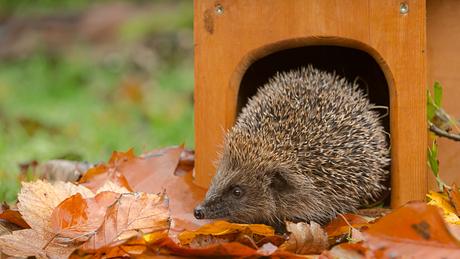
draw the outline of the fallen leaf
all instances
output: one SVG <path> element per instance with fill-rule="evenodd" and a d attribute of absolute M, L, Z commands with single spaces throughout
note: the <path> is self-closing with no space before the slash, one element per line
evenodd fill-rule
<path fill-rule="evenodd" d="M 184 149 L 181 154 L 179 160 L 179 162 L 174 173 L 177 176 L 181 176 L 193 170 L 194 167 L 195 153 L 193 150 L 188 149 Z"/>
<path fill-rule="evenodd" d="M 432 191 L 430 191 L 427 195 L 428 201 L 429 199 L 428 204 L 431 205 L 438 207 L 442 209 L 445 220 L 450 223 L 456 224 L 460 224 L 460 218 L 457 216 L 456 211 L 452 204 L 450 202 L 448 195 L 444 193 L 440 193 Z"/>
<path fill-rule="evenodd" d="M 107 210 L 101 226 L 80 249 L 88 252 L 101 251 L 124 243 L 131 238 L 159 231 L 160 232 L 169 229 L 169 219 L 168 202 L 167 197 L 163 194 L 131 193 L 120 194 L 119 197 Z"/>
<path fill-rule="evenodd" d="M 367 219 L 361 216 L 354 214 L 340 214 L 328 224 L 324 228 L 327 234 L 329 239 L 334 239 L 339 237 L 343 235 L 348 235 L 352 228 L 360 228 L 369 224 Z"/>
<path fill-rule="evenodd" d="M 274 236 L 275 234 L 274 229 L 269 226 L 261 224 L 241 224 L 231 223 L 224 221 L 215 221 L 215 222 L 205 225 L 194 231 L 185 231 L 178 235 L 181 245 L 189 245 L 194 239 L 198 238 L 202 238 L 202 236 L 211 236 L 219 238 L 223 238 L 227 240 L 227 242 L 232 241 L 227 238 L 229 235 L 236 234 L 243 234 L 247 235 L 251 237 L 258 236 L 258 239 L 269 236 Z M 253 241 L 257 243 L 257 240 Z"/>
<path fill-rule="evenodd" d="M 30 228 L 30 226 L 26 223 L 17 209 L 12 209 L 5 203 L 3 203 L 0 207 L 0 219 L 10 222 L 22 228 Z"/>
<path fill-rule="evenodd" d="M 0 236 L 10 234 L 14 231 L 20 230 L 23 229 L 17 226 L 17 225 L 5 220 L 0 220 Z"/>
<path fill-rule="evenodd" d="M 83 197 L 93 196 L 94 194 L 89 190 L 83 186 L 77 185 L 71 183 L 57 182 L 53 184 L 39 180 L 34 182 L 23 182 L 21 190 L 18 196 L 19 201 L 18 206 L 19 211 L 24 219 L 28 224 L 31 227 L 37 231 L 51 232 L 50 227 L 50 223 L 49 221 L 54 208 L 65 199 L 70 196 L 80 192 Z"/>
<path fill-rule="evenodd" d="M 112 182 L 119 186 L 123 187 L 132 192 L 132 190 L 123 174 L 119 171 L 117 167 L 101 164 L 96 166 L 89 169 L 82 177 L 79 181 L 80 185 L 84 186 L 93 191 L 93 192 L 97 192 L 97 190 L 101 188 L 108 182 Z"/>
<path fill-rule="evenodd" d="M 56 240 L 62 243 L 85 242 L 96 232 L 103 222 L 108 207 L 114 204 L 121 194 L 107 191 L 98 194 L 94 197 L 84 199 L 81 194 L 78 193 L 68 198 L 59 204 L 53 211 L 50 221 L 52 230 L 56 235 Z"/>
<path fill-rule="evenodd" d="M 287 251 L 293 252 L 297 254 L 315 254 L 320 253 L 328 248 L 328 238 L 326 232 L 322 229 L 320 225 L 312 221 L 311 220 L 310 224 L 304 222 L 294 223 L 290 222 L 286 222 L 286 227 L 288 232 L 290 232 L 289 239 L 285 243 L 280 246 L 280 249 Z"/>
<path fill-rule="evenodd" d="M 118 193 L 127 193 L 131 192 L 126 188 L 127 187 L 121 186 L 111 181 L 106 181 L 103 186 L 102 186 L 98 189 L 97 190 L 96 194 L 98 194 L 102 192 L 106 192 L 106 191 Z"/>
<path fill-rule="evenodd" d="M 398 258 L 402 257 L 421 258 L 460 258 L 460 243 L 449 231 L 438 208 L 421 202 L 411 202 L 383 217 L 362 232 L 364 240 L 361 242 L 353 245 L 347 244 L 339 245 L 343 248 L 360 249 L 361 254 L 372 255 L 379 258 Z"/>
<path fill-rule="evenodd" d="M 0 236 L 0 247 L 2 252 L 11 256 L 22 257 L 34 256 L 38 258 L 50 258 L 54 259 L 67 258 L 78 246 L 70 245 L 66 246 L 58 244 L 52 241 L 52 237 L 49 236 L 45 237 L 39 232 L 33 229 L 25 229 L 16 231 L 9 235 Z"/>
<path fill-rule="evenodd" d="M 307 258 L 312 258 L 305 256 L 297 255 L 286 251 L 274 250 L 272 246 L 267 245 L 262 249 L 257 250 L 237 242 L 224 243 L 220 244 L 215 244 L 207 247 L 197 248 L 184 247 L 177 244 L 171 239 L 169 237 L 160 240 L 155 243 L 149 244 L 149 249 L 153 250 L 154 254 L 169 255 L 174 255 L 190 257 L 209 257 L 218 258 L 222 257 L 227 258 L 257 258 L 263 256 L 270 256 L 270 258 L 282 258 L 286 259 Z"/>
<path fill-rule="evenodd" d="M 193 152 L 186 150 L 182 147 L 169 147 L 148 152 L 138 157 L 135 156 L 132 149 L 126 152 L 113 152 L 111 159 L 107 165 L 100 165 L 89 170 L 81 179 L 80 183 L 95 191 L 103 186 L 105 182 L 110 181 L 114 182 L 118 185 L 129 187 L 128 190 L 132 190 L 140 192 L 157 193 L 165 190 L 170 200 L 170 208 L 172 220 L 173 232 L 176 233 L 188 229 L 194 229 L 210 221 L 195 219 L 192 212 L 194 208 L 204 197 L 206 190 L 198 187 L 193 184 L 193 178 L 191 171 L 187 171 L 193 163 Z"/>

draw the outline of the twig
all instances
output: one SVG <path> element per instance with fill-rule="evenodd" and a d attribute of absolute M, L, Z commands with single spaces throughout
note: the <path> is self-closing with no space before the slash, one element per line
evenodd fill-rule
<path fill-rule="evenodd" d="M 429 127 L 430 131 L 431 131 L 437 135 L 441 137 L 443 137 L 456 141 L 460 141 L 460 135 L 454 134 L 449 133 L 444 130 L 443 130 L 439 128 L 435 125 L 433 123 L 429 122 Z"/>

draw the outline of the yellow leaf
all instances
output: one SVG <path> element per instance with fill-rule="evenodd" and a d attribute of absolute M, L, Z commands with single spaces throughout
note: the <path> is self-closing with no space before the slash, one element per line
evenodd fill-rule
<path fill-rule="evenodd" d="M 459 224 L 460 226 L 460 218 L 457 216 L 454 208 L 450 202 L 448 196 L 445 194 L 438 193 L 433 191 L 430 191 L 427 195 L 429 205 L 433 205 L 442 209 L 443 213 L 443 216 L 446 222 L 454 224 Z"/>
<path fill-rule="evenodd" d="M 261 224 L 241 224 L 231 223 L 224 221 L 218 221 L 205 225 L 195 231 L 185 231 L 180 234 L 178 238 L 179 238 L 181 244 L 184 245 L 190 244 L 190 243 L 196 236 L 201 235 L 207 235 L 218 236 L 249 231 L 253 234 L 264 236 L 272 236 L 275 234 L 273 228 L 269 226 Z"/>

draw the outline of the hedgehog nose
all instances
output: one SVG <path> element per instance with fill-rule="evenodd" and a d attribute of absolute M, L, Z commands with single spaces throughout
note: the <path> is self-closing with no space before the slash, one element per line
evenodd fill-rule
<path fill-rule="evenodd" d="M 196 219 L 203 219 L 205 215 L 204 216 L 204 212 L 202 208 L 200 207 L 202 206 L 197 206 L 194 210 L 194 215 Z"/>

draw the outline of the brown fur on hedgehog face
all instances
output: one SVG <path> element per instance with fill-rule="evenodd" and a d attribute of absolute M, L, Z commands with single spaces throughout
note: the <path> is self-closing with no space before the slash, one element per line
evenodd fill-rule
<path fill-rule="evenodd" d="M 261 88 L 242 110 L 234 127 L 227 133 L 222 154 L 218 168 L 204 201 L 195 211 L 196 218 L 225 218 L 235 222 L 252 223 L 264 223 L 276 226 L 285 221 L 313 221 L 324 224 L 339 213 L 352 212 L 361 206 L 373 203 L 379 199 L 386 190 L 385 182 L 388 178 L 389 151 L 386 141 L 385 132 L 375 108 L 357 86 L 333 74 L 308 67 L 277 75 Z"/>

